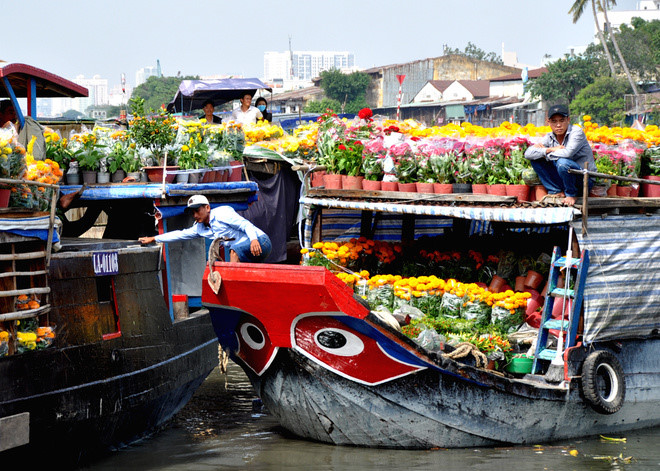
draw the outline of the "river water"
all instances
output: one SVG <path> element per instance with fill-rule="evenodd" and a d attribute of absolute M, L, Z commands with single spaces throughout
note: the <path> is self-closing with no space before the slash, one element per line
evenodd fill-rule
<path fill-rule="evenodd" d="M 537 446 L 526 446 L 418 451 L 384 450 L 334 446 L 306 441 L 289 436 L 262 407 L 245 375 L 239 366 L 230 361 L 226 375 L 215 369 L 196 393 L 190 402 L 165 429 L 153 436 L 80 468 L 94 470 L 173 470 L 182 471 L 229 470 L 233 469 L 329 471 L 342 470 L 470 470 L 498 471 L 577 470 L 660 470 L 660 428 L 628 433 L 616 438 L 626 438 L 626 442 L 608 442 L 595 437 Z M 632 457 L 628 464 L 619 458 Z"/>

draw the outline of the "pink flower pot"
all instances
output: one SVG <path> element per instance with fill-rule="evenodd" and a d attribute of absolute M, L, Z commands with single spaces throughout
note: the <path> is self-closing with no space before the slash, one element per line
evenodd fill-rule
<path fill-rule="evenodd" d="M 398 190 L 401 192 L 417 192 L 416 187 L 416 183 L 400 183 L 399 181 L 398 186 Z"/>
<path fill-rule="evenodd" d="M 419 193 L 434 193 L 433 183 L 420 182 L 416 182 L 416 191 Z"/>
<path fill-rule="evenodd" d="M 338 174 L 325 174 L 323 177 L 324 185 L 325 189 L 342 189 L 342 175 Z"/>
<path fill-rule="evenodd" d="M 384 191 L 398 191 L 398 182 L 382 181 L 381 184 L 381 190 Z"/>
<path fill-rule="evenodd" d="M 381 189 L 381 181 L 376 181 L 364 179 L 363 181 L 362 179 L 362 188 L 363 190 L 376 191 L 380 191 Z"/>
<path fill-rule="evenodd" d="M 453 186 L 452 184 L 440 183 L 434 183 L 433 185 L 434 193 L 439 194 L 451 194 L 453 191 Z"/>

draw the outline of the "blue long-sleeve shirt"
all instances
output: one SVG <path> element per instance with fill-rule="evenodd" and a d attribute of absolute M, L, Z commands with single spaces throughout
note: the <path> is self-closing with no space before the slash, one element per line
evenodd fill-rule
<path fill-rule="evenodd" d="M 573 160 L 583 168 L 585 163 L 587 163 L 587 170 L 596 172 L 596 168 L 592 149 L 582 129 L 578 126 L 572 124 L 567 131 L 563 144 L 565 148 L 554 151 L 547 154 L 544 148 L 530 146 L 525 153 L 525 157 L 529 160 L 534 160 L 544 158 L 548 160 L 556 160 L 560 158 L 565 158 Z M 549 132 L 540 143 L 546 148 L 551 147 L 559 146 L 560 144 L 553 132 Z"/>
<path fill-rule="evenodd" d="M 250 240 L 254 240 L 265 233 L 249 221 L 237 214 L 235 210 L 229 206 L 220 206 L 211 210 L 208 226 L 202 223 L 195 223 L 190 228 L 168 232 L 155 237 L 156 242 L 169 242 L 181 240 L 186 240 L 203 237 L 214 239 L 218 237 L 234 238 L 235 240 L 225 243 L 230 248 L 235 244 Z"/>

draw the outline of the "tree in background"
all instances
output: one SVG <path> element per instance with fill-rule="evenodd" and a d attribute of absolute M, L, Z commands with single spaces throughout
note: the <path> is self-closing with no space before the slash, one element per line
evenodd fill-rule
<path fill-rule="evenodd" d="M 572 19 L 574 24 L 580 19 L 588 3 L 591 3 L 594 20 L 597 30 L 597 35 L 601 44 L 607 59 L 612 77 L 616 75 L 612 57 L 597 17 L 596 6 L 596 0 L 576 0 L 569 11 L 573 15 Z"/>
<path fill-rule="evenodd" d="M 570 111 L 572 116 L 581 116 L 587 114 L 591 116 L 592 120 L 602 125 L 622 125 L 625 117 L 624 110 L 624 94 L 630 93 L 631 89 L 625 79 L 620 79 L 609 77 L 597 77 L 593 83 L 588 85 L 581 90 L 570 104 Z"/>
<path fill-rule="evenodd" d="M 336 69 L 332 69 L 321 72 L 320 76 L 321 80 L 320 85 L 328 99 L 334 100 L 340 104 L 339 108 L 333 108 L 336 112 L 349 113 L 356 113 L 362 108 L 367 107 L 366 100 L 366 91 L 370 81 L 369 75 L 363 72 L 354 72 L 350 74 L 345 74 Z M 322 109 L 324 112 L 327 107 Z"/>
<path fill-rule="evenodd" d="M 341 104 L 336 100 L 325 98 L 320 101 L 309 101 L 306 105 L 303 111 L 310 113 L 325 113 L 327 109 L 337 110 L 341 110 Z"/>
<path fill-rule="evenodd" d="M 478 60 L 490 62 L 498 64 L 503 65 L 503 62 L 500 56 L 493 52 L 486 52 L 471 42 L 470 41 L 462 52 L 456 48 L 444 47 L 444 55 L 458 55 L 467 57 L 472 58 Z"/>
<path fill-rule="evenodd" d="M 548 72 L 536 79 L 527 83 L 526 88 L 533 97 L 540 98 L 551 104 L 558 103 L 570 104 L 580 91 L 593 82 L 602 72 L 601 60 L 585 55 L 578 56 L 567 56 L 547 65 Z"/>
<path fill-rule="evenodd" d="M 143 98 L 145 109 L 149 109 L 158 110 L 161 106 L 166 105 L 171 102 L 174 98 L 182 81 L 189 79 L 195 80 L 200 78 L 197 76 L 175 77 L 162 77 L 150 76 L 145 83 L 141 84 L 133 90 L 131 98 Z"/>
<path fill-rule="evenodd" d="M 654 82 L 660 80 L 660 21 L 654 20 L 649 22 L 637 17 L 632 19 L 630 26 L 624 24 L 619 29 L 617 35 L 619 44 L 623 54 L 625 55 L 631 73 L 641 81 Z"/>

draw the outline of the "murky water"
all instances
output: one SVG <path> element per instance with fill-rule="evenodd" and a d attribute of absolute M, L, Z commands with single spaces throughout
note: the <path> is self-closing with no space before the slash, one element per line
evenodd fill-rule
<path fill-rule="evenodd" d="M 81 469 L 102 470 L 226 470 L 244 468 L 263 470 L 295 470 L 328 471 L 352 469 L 381 471 L 385 469 L 418 470 L 483 470 L 487 471 L 588 470 L 660 470 L 660 428 L 625 434 L 626 442 L 605 442 L 597 438 L 582 439 L 541 446 L 415 451 L 381 450 L 334 446 L 299 440 L 288 435 L 267 412 L 260 409 L 252 388 L 240 367 L 230 361 L 227 375 L 220 374 L 219 369 L 215 369 L 190 402 L 176 417 L 169 427 L 152 437 L 134 445 L 118 451 Z M 632 458 L 629 464 L 613 457 Z"/>

